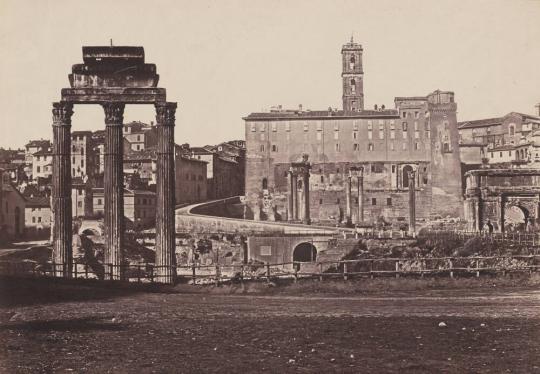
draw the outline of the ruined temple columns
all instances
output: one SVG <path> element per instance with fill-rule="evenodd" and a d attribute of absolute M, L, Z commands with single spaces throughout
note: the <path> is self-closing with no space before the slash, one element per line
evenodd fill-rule
<path fill-rule="evenodd" d="M 357 178 L 358 186 L 358 221 L 359 223 L 364 222 L 364 190 L 363 173 L 363 169 L 359 169 Z"/>
<path fill-rule="evenodd" d="M 288 198 L 288 212 L 287 217 L 288 221 L 293 221 L 294 219 L 294 203 L 293 196 L 294 192 L 293 183 L 293 174 L 292 170 L 287 171 L 288 177 L 288 187 L 289 191 Z"/>
<path fill-rule="evenodd" d="M 304 224 L 308 225 L 311 223 L 310 214 L 309 193 L 309 180 L 310 176 L 309 169 L 305 169 L 303 175 L 303 189 L 304 193 L 303 194 L 304 201 L 303 208 L 304 208 L 303 221 Z"/>
<path fill-rule="evenodd" d="M 347 224 L 350 224 L 352 220 L 352 203 L 351 199 L 352 193 L 351 194 L 352 186 L 352 178 L 349 171 L 349 175 L 347 176 L 346 185 L 346 216 Z"/>
<path fill-rule="evenodd" d="M 125 105 L 122 103 L 107 103 L 102 104 L 105 114 L 106 133 L 104 161 L 104 185 L 105 203 L 104 212 L 105 234 L 105 246 L 104 257 L 105 275 L 106 279 L 118 280 L 123 278 L 123 271 L 122 266 L 124 257 L 123 252 L 124 217 L 123 196 L 123 136 L 122 132 L 123 126 L 123 114 Z"/>
<path fill-rule="evenodd" d="M 297 192 L 298 186 L 297 175 L 293 172 L 291 172 L 291 191 L 292 209 L 293 207 L 292 214 L 292 219 L 293 221 L 298 220 L 298 190 Z"/>
<path fill-rule="evenodd" d="M 175 188 L 174 143 L 175 112 L 177 107 L 177 103 L 168 102 L 156 104 L 156 115 L 158 144 L 157 149 L 157 196 L 156 219 L 156 281 L 163 283 L 173 283 L 176 275 L 175 234 Z"/>
<path fill-rule="evenodd" d="M 416 209 L 415 211 L 416 203 L 416 193 L 415 195 L 416 190 L 415 186 L 416 184 L 415 175 L 415 171 L 410 171 L 408 179 L 409 184 L 408 189 L 409 187 L 409 233 L 414 236 L 416 232 Z"/>
<path fill-rule="evenodd" d="M 52 232 L 54 273 L 55 276 L 71 277 L 72 269 L 72 237 L 71 172 L 71 117 L 73 113 L 73 104 L 62 102 L 55 102 L 53 106 L 53 171 L 52 194 L 53 234 Z"/>

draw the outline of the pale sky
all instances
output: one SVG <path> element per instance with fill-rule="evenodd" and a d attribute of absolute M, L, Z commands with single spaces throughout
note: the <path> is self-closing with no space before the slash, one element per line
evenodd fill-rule
<path fill-rule="evenodd" d="M 513 111 L 533 113 L 535 104 L 540 102 L 540 1 L 441 1 L 390 1 L 244 0 L 240 1 L 58 0 L 0 0 L 0 147 L 22 147 L 29 139 L 52 138 L 51 102 L 60 100 L 60 89 L 69 85 L 67 77 L 73 64 L 82 63 L 82 45 L 108 45 L 111 37 L 115 45 L 144 46 L 147 62 L 157 64 L 161 87 L 167 88 L 168 101 L 178 101 L 175 141 L 195 145 L 213 144 L 227 140 L 244 138 L 243 116 L 255 111 L 267 110 L 275 104 L 294 109 L 300 104 L 307 109 L 341 108 L 341 47 L 352 35 L 364 48 L 364 88 L 366 109 L 380 103 L 392 108 L 394 96 L 425 95 L 436 89 L 453 90 L 456 94 L 459 121 L 498 116 Z M 72 130 L 104 129 L 104 117 L 101 107 L 94 105 L 76 105 Z M 155 117 L 153 106 L 126 106 L 125 121 L 138 120 L 148 122 Z"/>

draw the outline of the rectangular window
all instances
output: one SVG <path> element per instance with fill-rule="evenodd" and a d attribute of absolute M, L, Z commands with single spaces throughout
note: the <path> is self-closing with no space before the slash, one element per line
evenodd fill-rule
<path fill-rule="evenodd" d="M 395 173 L 396 171 L 396 165 L 392 165 L 391 169 L 392 173 Z"/>
<path fill-rule="evenodd" d="M 368 146 L 368 151 L 372 151 L 374 150 L 374 146 L 373 143 L 369 143 Z"/>
<path fill-rule="evenodd" d="M 97 202 L 98 205 L 102 205 L 102 199 L 98 199 Z"/>
<path fill-rule="evenodd" d="M 402 113 L 402 118 L 406 118 L 407 116 L 407 114 L 404 110 Z"/>
<path fill-rule="evenodd" d="M 370 120 L 368 120 L 368 124 L 367 127 L 370 132 L 373 128 L 372 121 Z"/>
<path fill-rule="evenodd" d="M 84 161 L 82 158 L 81 163 L 81 167 L 84 168 Z"/>
<path fill-rule="evenodd" d="M 265 147 L 264 144 L 261 144 L 260 147 L 260 152 L 264 152 L 265 151 Z"/>
<path fill-rule="evenodd" d="M 373 206 L 376 206 L 377 205 L 377 201 L 376 198 L 372 198 L 371 201 Z"/>
<path fill-rule="evenodd" d="M 395 150 L 394 143 L 395 142 L 390 142 L 390 150 L 393 151 Z"/>
<path fill-rule="evenodd" d="M 303 131 L 306 132 L 309 130 L 309 124 L 308 122 L 304 122 L 303 125 Z"/>
<path fill-rule="evenodd" d="M 420 135 L 419 137 L 419 131 L 415 131 L 415 136 L 414 134 L 415 139 L 419 139 Z"/>
<path fill-rule="evenodd" d="M 414 113 L 415 118 L 419 119 L 417 118 L 419 118 L 419 113 L 420 112 L 416 111 Z"/>
<path fill-rule="evenodd" d="M 407 150 L 407 143 L 402 143 L 402 150 Z"/>
<path fill-rule="evenodd" d="M 340 145 L 341 144 L 337 143 L 336 142 L 335 147 L 336 152 L 339 152 L 340 150 Z"/>
<path fill-rule="evenodd" d="M 371 140 L 373 136 L 372 137 L 372 132 L 370 129 L 368 132 L 368 139 L 370 139 Z"/>
<path fill-rule="evenodd" d="M 265 123 L 261 123 L 259 126 L 259 128 L 260 132 L 264 132 L 265 130 Z"/>
<path fill-rule="evenodd" d="M 379 139 L 384 139 L 384 125 L 381 125 L 380 123 L 379 128 Z"/>
<path fill-rule="evenodd" d="M 260 140 L 263 141 L 265 140 L 265 134 L 264 133 L 260 133 Z"/>
<path fill-rule="evenodd" d="M 278 150 L 278 149 L 277 145 L 272 145 L 272 152 L 277 152 Z"/>
<path fill-rule="evenodd" d="M 402 122 L 402 129 L 405 133 L 408 129 L 408 125 L 407 122 Z"/>
<path fill-rule="evenodd" d="M 418 122 L 416 121 L 414 121 L 414 130 L 417 131 L 419 130 L 418 126 Z"/>
<path fill-rule="evenodd" d="M 353 122 L 353 130 L 356 131 L 358 130 L 358 122 L 359 121 L 355 120 Z"/>
<path fill-rule="evenodd" d="M 334 131 L 334 140 L 338 140 L 339 138 L 339 131 Z"/>
<path fill-rule="evenodd" d="M 77 206 L 81 208 L 82 206 L 82 202 L 80 201 L 78 201 Z"/>
<path fill-rule="evenodd" d="M 271 127 L 272 125 L 272 130 L 273 132 L 277 132 L 277 124 L 276 122 L 272 122 Z"/>
<path fill-rule="evenodd" d="M 415 142 L 415 150 L 419 150 L 419 143 L 417 142 Z"/>
<path fill-rule="evenodd" d="M 335 121 L 334 124 L 334 131 L 339 131 L 339 122 Z"/>
<path fill-rule="evenodd" d="M 32 223 L 36 223 L 36 217 L 32 217 Z"/>
<path fill-rule="evenodd" d="M 290 122 L 288 121 L 286 122 L 285 123 L 285 129 L 286 131 L 290 131 Z"/>
<path fill-rule="evenodd" d="M 360 144 L 356 143 L 354 144 L 353 145 L 353 150 L 355 151 L 359 151 L 359 145 Z"/>
<path fill-rule="evenodd" d="M 390 132 L 390 139 L 395 139 L 395 132 L 396 131 L 392 130 Z"/>
<path fill-rule="evenodd" d="M 352 136 L 353 134 L 353 139 L 357 139 L 358 137 L 358 132 L 357 131 L 353 131 Z"/>
<path fill-rule="evenodd" d="M 37 166 L 37 173 L 40 173 L 40 166 Z"/>
<path fill-rule="evenodd" d="M 392 206 L 392 198 L 387 198 L 387 206 Z"/>
<path fill-rule="evenodd" d="M 317 131 L 322 131 L 323 127 L 322 128 L 322 124 L 323 126 L 322 121 L 317 121 Z"/>

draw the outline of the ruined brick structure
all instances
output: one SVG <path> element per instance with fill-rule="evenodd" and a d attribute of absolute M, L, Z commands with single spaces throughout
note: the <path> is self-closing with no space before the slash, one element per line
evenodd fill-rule
<path fill-rule="evenodd" d="M 416 218 L 427 218 L 434 215 L 461 216 L 462 209 L 460 166 L 456 120 L 456 105 L 453 92 L 437 91 L 422 97 L 395 97 L 395 109 L 376 108 L 372 110 L 363 110 L 362 65 L 362 46 L 349 43 L 343 47 L 343 110 L 310 111 L 294 110 L 275 110 L 264 113 L 253 113 L 244 118 L 245 122 L 247 156 L 246 167 L 246 185 L 247 219 L 303 221 L 307 213 L 312 222 L 361 221 L 372 222 L 379 219 L 406 221 L 409 215 L 409 172 L 415 171 L 416 199 Z M 296 183 L 291 183 L 291 165 L 302 161 L 306 155 L 309 165 L 308 179 L 296 177 Z M 359 185 L 360 179 L 352 175 L 355 170 L 363 170 L 363 185 Z M 308 199 L 305 198 L 305 181 L 308 181 Z M 356 85 L 352 95 L 351 81 Z M 354 52 L 354 67 L 350 60 Z M 359 190 L 362 196 L 358 201 Z"/>

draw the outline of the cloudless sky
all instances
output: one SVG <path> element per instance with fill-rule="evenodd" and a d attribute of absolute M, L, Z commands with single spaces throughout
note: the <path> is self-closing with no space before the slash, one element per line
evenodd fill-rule
<path fill-rule="evenodd" d="M 161 87 L 167 88 L 168 101 L 178 101 L 175 141 L 195 145 L 213 144 L 226 140 L 244 138 L 243 116 L 255 111 L 267 110 L 275 104 L 294 109 L 300 104 L 309 109 L 341 108 L 341 46 L 352 36 L 364 46 L 365 108 L 381 103 L 392 108 L 394 96 L 423 96 L 436 89 L 451 90 L 456 93 L 459 120 L 499 116 L 514 111 L 533 113 L 535 104 L 540 102 L 540 0 L 482 1 L 410 0 L 396 1 L 244 0 L 240 1 L 56 0 L 0 0 L 0 147 L 22 147 L 29 139 L 52 138 L 51 102 L 60 100 L 60 89 L 69 85 L 67 77 L 73 64 L 82 62 L 81 45 L 108 45 L 111 37 L 115 45 L 145 46 L 146 62 L 157 64 Z M 76 105 L 72 130 L 104 129 L 104 116 L 101 107 L 94 105 Z M 155 116 L 153 106 L 126 106 L 125 122 L 133 120 L 152 121 Z"/>

